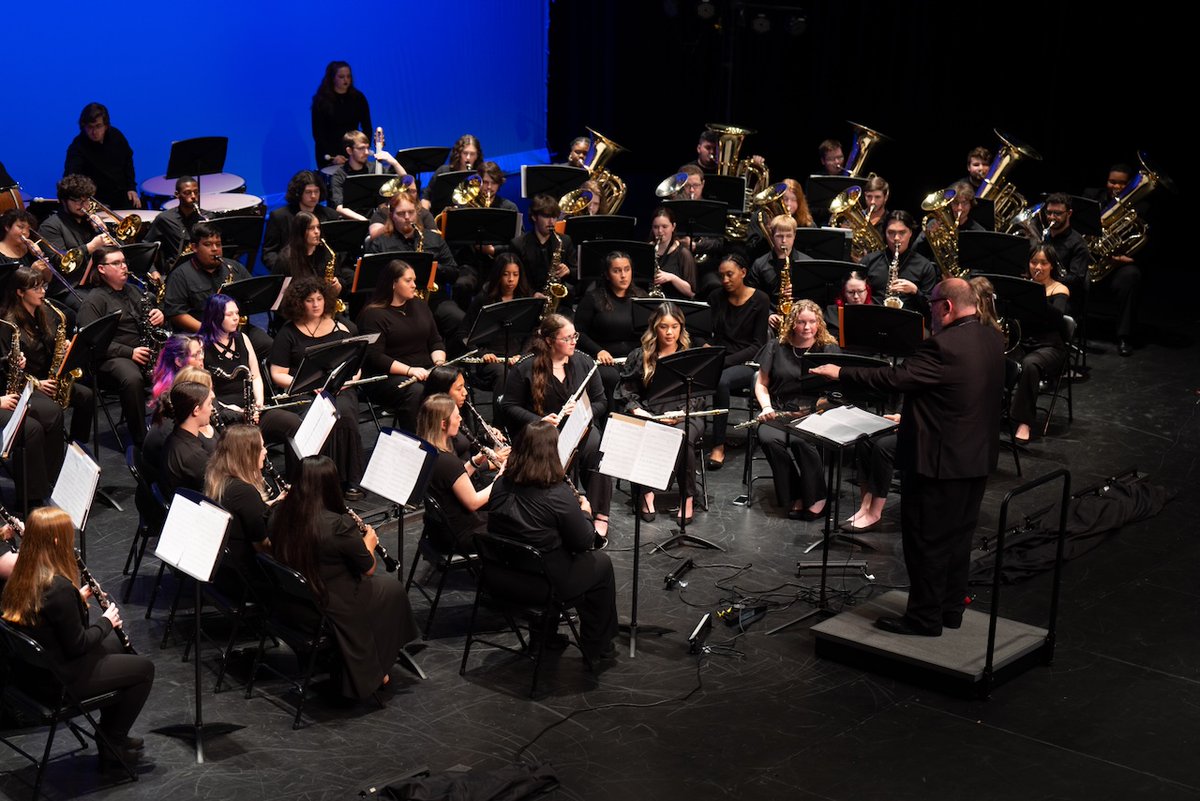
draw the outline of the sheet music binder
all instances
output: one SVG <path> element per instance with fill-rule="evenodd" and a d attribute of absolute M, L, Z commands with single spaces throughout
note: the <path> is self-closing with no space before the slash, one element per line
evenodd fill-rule
<path fill-rule="evenodd" d="M 230 513 L 201 494 L 192 490 L 182 488 L 175 491 L 155 554 L 159 559 L 201 582 L 210 582 L 215 574 L 226 538 L 228 524 L 232 517 Z"/>
<path fill-rule="evenodd" d="M 361 486 L 397 504 L 404 505 L 424 498 L 426 490 L 438 452 L 435 446 L 406 432 L 394 428 L 382 427 L 369 462 L 360 482 Z M 407 457 L 413 459 L 418 452 L 423 454 L 423 461 L 414 471 L 412 462 L 401 467 L 408 468 L 407 474 L 398 476 L 386 466 L 377 463 L 376 459 L 401 458 Z"/>

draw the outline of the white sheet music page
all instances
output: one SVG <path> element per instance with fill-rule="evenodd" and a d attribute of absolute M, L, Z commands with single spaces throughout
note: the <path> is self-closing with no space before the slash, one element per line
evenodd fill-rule
<path fill-rule="evenodd" d="M 24 389 L 18 399 L 17 404 L 8 422 L 4 427 L 2 435 L 2 446 L 0 446 L 0 454 L 3 458 L 7 458 L 12 448 L 24 417 L 27 411 L 33 389 L 32 382 L 27 381 Z"/>
<path fill-rule="evenodd" d="M 398 504 L 408 503 L 423 468 L 428 453 L 420 447 L 420 441 L 396 432 L 380 432 L 376 445 L 361 481 L 361 486 Z"/>
<path fill-rule="evenodd" d="M 51 494 L 52 503 L 67 512 L 76 528 L 84 529 L 100 475 L 100 468 L 77 442 L 72 442 L 67 450 L 63 466 Z"/>
<path fill-rule="evenodd" d="M 884 418 L 853 406 L 842 406 L 829 409 L 819 414 L 810 415 L 794 424 L 795 428 L 811 433 L 840 444 L 846 444 L 859 438 L 892 428 L 896 424 Z"/>
<path fill-rule="evenodd" d="M 571 455 L 578 446 L 593 418 L 593 413 L 589 397 L 585 389 L 559 433 L 558 448 L 560 462 L 566 470 Z"/>
<path fill-rule="evenodd" d="M 300 457 L 315 455 L 322 449 L 328 436 L 337 420 L 337 411 L 334 403 L 326 393 L 318 394 L 305 414 L 300 427 L 293 439 Z"/>
<path fill-rule="evenodd" d="M 200 581 L 208 582 L 213 575 L 231 514 L 208 501 L 197 502 L 180 494 L 175 494 L 155 552 L 160 559 Z"/>
<path fill-rule="evenodd" d="M 645 487 L 666 490 L 675 465 L 683 435 L 682 427 L 669 426 L 632 416 L 613 414 L 608 419 L 601 445 L 602 456 L 599 471 L 607 475 L 625 479 Z"/>

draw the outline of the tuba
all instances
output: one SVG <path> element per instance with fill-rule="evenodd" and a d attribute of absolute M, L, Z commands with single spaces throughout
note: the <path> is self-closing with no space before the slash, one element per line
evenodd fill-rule
<path fill-rule="evenodd" d="M 626 151 L 623 147 L 591 128 L 586 129 L 592 134 L 594 144 L 593 157 L 590 163 L 585 163 L 584 168 L 589 172 L 591 180 L 599 186 L 601 196 L 599 213 L 604 215 L 615 214 L 622 204 L 626 193 L 626 185 L 618 176 L 606 170 L 605 166 L 610 159 L 618 153 Z"/>
<path fill-rule="evenodd" d="M 1003 133 L 998 129 L 993 130 L 1003 143 L 977 193 L 977 198 L 992 200 L 994 207 L 995 231 L 1007 232 L 1011 223 L 1016 216 L 1027 204 L 1025 198 L 1017 192 L 1015 187 L 1007 178 L 1007 173 L 1022 159 L 1041 161 L 1042 157 L 1032 148 Z"/>
<path fill-rule="evenodd" d="M 868 253 L 885 249 L 886 244 L 876 228 L 872 225 L 860 205 L 862 190 L 860 186 L 852 186 L 838 194 L 831 203 L 829 209 L 831 216 L 830 225 L 836 227 L 847 225 L 852 232 L 851 255 L 855 261 L 861 261 Z"/>
<path fill-rule="evenodd" d="M 768 188 L 770 184 L 769 170 L 765 164 L 759 164 L 751 159 L 738 159 L 740 150 L 746 136 L 756 132 L 752 130 L 723 124 L 706 123 L 706 128 L 718 136 L 717 154 L 717 174 L 724 176 L 739 176 L 746 177 L 746 204 L 748 209 L 753 197 Z M 747 235 L 749 222 L 746 215 L 731 214 L 727 216 L 726 237 L 737 240 L 744 240 Z"/>
<path fill-rule="evenodd" d="M 922 210 L 928 212 L 922 221 L 922 230 L 944 278 L 956 277 L 964 278 L 967 272 L 959 267 L 958 254 L 957 226 L 947 209 L 957 193 L 951 189 L 933 191 L 926 195 L 921 204 Z"/>
<path fill-rule="evenodd" d="M 49 308 L 59 317 L 54 337 L 54 350 L 49 372 L 51 377 L 57 380 L 55 392 L 53 398 L 58 405 L 64 409 L 68 408 L 70 401 L 70 397 L 74 382 L 82 376 L 82 370 L 77 368 L 64 375 L 59 375 L 68 351 L 68 346 L 66 334 L 66 317 L 64 313 L 51 303 L 47 302 L 43 305 Z"/>
<path fill-rule="evenodd" d="M 1170 189 L 1174 186 L 1169 177 L 1152 166 L 1146 153 L 1140 151 L 1138 155 L 1143 168 L 1120 195 L 1109 203 L 1101 214 L 1102 231 L 1098 236 L 1085 237 L 1093 262 L 1088 268 L 1089 277 L 1092 282 L 1103 280 L 1116 266 L 1115 256 L 1129 256 L 1145 245 L 1149 226 L 1136 212 L 1134 205 L 1160 185 Z"/>
<path fill-rule="evenodd" d="M 855 130 L 855 138 L 844 172 L 849 177 L 863 177 L 862 173 L 868 154 L 877 144 L 890 138 L 868 127 L 851 121 L 847 121 Z"/>

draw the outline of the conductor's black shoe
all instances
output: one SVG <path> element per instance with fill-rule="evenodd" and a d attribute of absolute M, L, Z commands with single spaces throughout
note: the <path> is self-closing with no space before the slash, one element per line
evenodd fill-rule
<path fill-rule="evenodd" d="M 799 510 L 790 510 L 787 517 L 792 520 L 814 521 L 825 518 L 825 511 L 823 508 L 820 512 L 815 512 L 808 509 L 803 509 Z"/>
<path fill-rule="evenodd" d="M 1125 357 L 1133 356 L 1133 349 L 1128 339 L 1123 337 L 1118 338 L 1117 349 L 1120 356 Z"/>
<path fill-rule="evenodd" d="M 916 626 L 907 619 L 903 617 L 884 616 L 876 619 L 874 624 L 876 628 L 893 634 L 925 636 L 933 637 L 940 636 L 942 632 L 941 627 L 934 629 L 928 629 Z"/>

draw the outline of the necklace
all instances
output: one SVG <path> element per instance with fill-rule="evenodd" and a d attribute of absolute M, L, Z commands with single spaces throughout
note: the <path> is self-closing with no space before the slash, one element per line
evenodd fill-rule
<path fill-rule="evenodd" d="M 319 318 L 314 325 L 302 324 L 300 327 L 307 336 L 314 339 L 318 337 L 318 333 L 324 321 L 324 318 Z"/>

